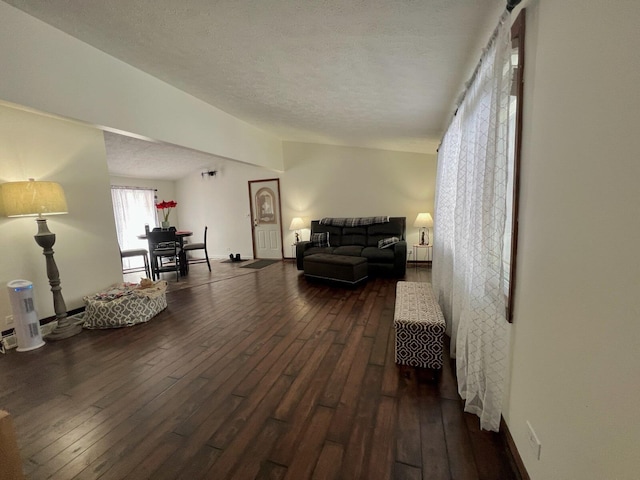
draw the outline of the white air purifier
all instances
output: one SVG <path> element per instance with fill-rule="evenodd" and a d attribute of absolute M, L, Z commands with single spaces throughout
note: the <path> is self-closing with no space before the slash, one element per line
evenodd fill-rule
<path fill-rule="evenodd" d="M 33 294 L 33 286 L 32 282 L 25 280 L 12 280 L 7 285 L 8 291 L 13 314 L 16 337 L 17 337 L 17 351 L 22 352 L 33 350 L 42 347 L 45 343 L 42 338 L 40 327 L 36 312 L 34 307 Z"/>

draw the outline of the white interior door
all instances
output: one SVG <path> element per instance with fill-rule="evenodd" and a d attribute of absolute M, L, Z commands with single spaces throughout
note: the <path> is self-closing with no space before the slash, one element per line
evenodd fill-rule
<path fill-rule="evenodd" d="M 279 179 L 249 181 L 249 189 L 251 208 L 253 235 L 254 258 L 265 259 L 279 259 L 283 258 L 281 218 L 279 183 Z"/>

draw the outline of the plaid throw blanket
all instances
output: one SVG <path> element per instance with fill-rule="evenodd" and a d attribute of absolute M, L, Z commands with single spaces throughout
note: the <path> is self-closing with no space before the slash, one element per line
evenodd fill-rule
<path fill-rule="evenodd" d="M 322 225 L 336 226 L 341 227 L 350 227 L 365 226 L 380 223 L 389 223 L 389 216 L 379 216 L 377 217 L 368 217 L 346 218 L 325 218 L 321 219 L 319 223 Z"/>

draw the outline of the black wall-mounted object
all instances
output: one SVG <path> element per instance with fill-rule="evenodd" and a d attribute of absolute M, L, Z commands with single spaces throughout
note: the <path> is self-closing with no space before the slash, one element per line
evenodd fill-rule
<path fill-rule="evenodd" d="M 208 170 L 201 173 L 201 175 L 202 177 L 209 176 L 209 177 L 216 176 L 217 172 L 217 170 Z"/>
<path fill-rule="evenodd" d="M 522 1 L 520 0 L 507 0 L 507 4 L 506 9 L 510 12 Z"/>

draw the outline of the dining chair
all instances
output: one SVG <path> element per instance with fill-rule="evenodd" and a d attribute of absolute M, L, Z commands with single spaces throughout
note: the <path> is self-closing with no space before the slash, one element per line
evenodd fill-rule
<path fill-rule="evenodd" d="M 147 236 L 149 247 L 149 251 L 151 255 L 151 267 L 153 280 L 160 279 L 160 272 L 167 272 L 176 271 L 176 280 L 179 281 L 180 273 L 180 257 L 181 251 L 175 230 L 169 231 L 151 231 Z M 170 263 L 163 264 L 163 259 L 170 259 Z"/>
<path fill-rule="evenodd" d="M 119 247 L 123 274 L 139 271 L 139 267 L 135 267 L 127 268 L 124 267 L 124 258 L 131 258 L 140 256 L 143 257 L 144 267 L 145 273 L 147 278 L 151 278 L 151 273 L 147 250 L 142 248 L 138 249 L 127 249 L 123 250 Z"/>
<path fill-rule="evenodd" d="M 205 226 L 204 233 L 204 242 L 189 243 L 184 245 L 183 248 L 186 254 L 198 250 L 204 250 L 204 258 L 188 258 L 188 255 L 185 255 L 187 266 L 191 263 L 203 263 L 206 261 L 209 270 L 211 273 L 211 269 L 210 262 L 207 247 L 207 236 L 208 228 L 209 227 Z"/>

